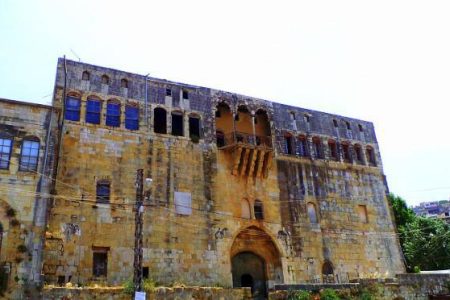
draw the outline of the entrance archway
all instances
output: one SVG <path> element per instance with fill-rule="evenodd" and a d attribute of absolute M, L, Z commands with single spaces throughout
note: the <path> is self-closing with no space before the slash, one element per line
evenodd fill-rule
<path fill-rule="evenodd" d="M 252 226 L 241 230 L 234 240 L 230 253 L 233 283 L 233 287 L 252 287 L 253 299 L 266 299 L 268 289 L 279 283 L 283 283 L 283 276 L 280 256 L 280 252 L 271 236 L 267 234 L 264 230 L 254 226 Z"/>
<path fill-rule="evenodd" d="M 259 299 L 265 297 L 266 293 L 266 284 L 265 263 L 263 259 L 253 253 L 249 252 L 243 252 L 236 255 L 232 258 L 232 267 L 233 283 L 233 287 L 250 287 L 253 295 L 255 299 Z"/>

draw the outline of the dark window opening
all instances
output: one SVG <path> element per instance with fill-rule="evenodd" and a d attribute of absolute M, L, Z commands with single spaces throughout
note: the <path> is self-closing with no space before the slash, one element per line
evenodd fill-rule
<path fill-rule="evenodd" d="M 284 148 L 284 153 L 289 155 L 293 154 L 293 139 L 291 135 L 287 135 L 283 138 L 285 139 Z"/>
<path fill-rule="evenodd" d="M 295 121 L 296 120 L 295 113 L 296 112 L 290 112 L 290 115 L 291 121 Z"/>
<path fill-rule="evenodd" d="M 363 158 L 361 146 L 357 145 L 355 145 L 354 148 L 356 159 L 359 164 L 363 164 L 364 163 Z"/>
<path fill-rule="evenodd" d="M 254 284 L 253 277 L 249 274 L 243 274 L 241 277 L 241 287 L 250 287 L 252 295 L 253 295 L 254 291 Z"/>
<path fill-rule="evenodd" d="M 216 118 L 220 118 L 221 117 L 221 113 L 220 109 L 217 109 L 215 112 L 215 116 Z"/>
<path fill-rule="evenodd" d="M 298 139 L 297 147 L 296 152 L 297 152 L 296 154 L 303 157 L 307 157 L 308 156 L 308 152 L 307 141 L 305 136 L 300 136 Z"/>
<path fill-rule="evenodd" d="M 334 127 L 338 127 L 338 123 L 337 120 L 333 119 L 333 123 Z"/>
<path fill-rule="evenodd" d="M 125 128 L 131 130 L 138 130 L 139 128 L 139 107 L 132 105 L 127 105 L 125 108 Z"/>
<path fill-rule="evenodd" d="M 314 155 L 316 158 L 323 159 L 322 143 L 320 139 L 321 138 L 315 137 L 312 139 L 313 143 Z"/>
<path fill-rule="evenodd" d="M 239 113 L 238 111 L 235 115 L 234 119 L 235 121 L 239 121 Z"/>
<path fill-rule="evenodd" d="M 101 80 L 102 84 L 109 85 L 110 81 L 109 77 L 107 75 L 103 75 L 101 78 Z"/>
<path fill-rule="evenodd" d="M 63 286 L 65 283 L 65 276 L 63 275 L 59 275 L 61 276 L 58 276 L 57 282 L 58 286 Z"/>
<path fill-rule="evenodd" d="M 95 99 L 89 99 L 87 100 L 86 109 L 86 123 L 96 124 L 100 124 L 101 107 L 101 103 L 99 100 Z"/>
<path fill-rule="evenodd" d="M 190 116 L 189 119 L 189 137 L 194 140 L 195 139 L 200 139 L 200 120 L 199 118 Z"/>
<path fill-rule="evenodd" d="M 330 154 L 330 158 L 334 160 L 338 160 L 338 158 L 337 145 L 335 141 L 331 140 L 328 143 Z"/>
<path fill-rule="evenodd" d="M 107 104 L 106 120 L 106 124 L 107 126 L 118 127 L 120 126 L 120 121 L 121 107 L 120 103 L 109 101 Z"/>
<path fill-rule="evenodd" d="M 172 95 L 172 90 L 170 88 L 166 88 L 166 96 L 167 96 L 171 97 Z"/>
<path fill-rule="evenodd" d="M 254 206 L 254 213 L 255 219 L 260 220 L 264 219 L 263 205 L 261 201 L 257 200 L 256 199 Z"/>
<path fill-rule="evenodd" d="M 90 79 L 90 73 L 86 71 L 85 70 L 82 74 L 82 80 L 87 81 L 91 80 Z"/>
<path fill-rule="evenodd" d="M 219 131 L 217 131 L 216 134 L 216 143 L 219 148 L 226 146 L 225 145 L 225 137 L 223 132 Z"/>
<path fill-rule="evenodd" d="M 367 158 L 368 160 L 370 165 L 375 166 L 376 166 L 376 162 L 375 155 L 373 148 L 369 147 L 368 146 L 366 150 Z"/>
<path fill-rule="evenodd" d="M 129 86 L 128 80 L 126 79 L 121 79 L 121 87 L 124 88 L 128 88 Z"/>
<path fill-rule="evenodd" d="M 142 275 L 144 279 L 148 279 L 149 277 L 149 267 L 143 267 L 142 271 Z"/>
<path fill-rule="evenodd" d="M 166 134 L 167 132 L 167 117 L 166 110 L 162 108 L 155 108 L 154 111 L 154 132 L 157 133 Z"/>
<path fill-rule="evenodd" d="M 344 161 L 349 162 L 351 162 L 352 159 L 351 158 L 350 148 L 349 144 L 342 144 L 342 149 L 343 157 Z"/>
<path fill-rule="evenodd" d="M 360 124 L 358 124 L 359 131 L 362 132 L 364 131 L 363 126 Z"/>
<path fill-rule="evenodd" d="M 107 275 L 107 253 L 106 251 L 104 252 L 94 252 L 93 255 L 93 276 L 96 277 L 106 277 Z"/>
<path fill-rule="evenodd" d="M 346 126 L 347 130 L 351 130 L 351 128 L 350 123 L 346 121 L 345 124 L 346 122 Z"/>
<path fill-rule="evenodd" d="M 107 181 L 99 181 L 98 183 L 97 181 L 96 196 L 96 201 L 99 203 L 109 203 L 110 201 L 110 183 Z"/>
<path fill-rule="evenodd" d="M 184 90 L 182 92 L 182 98 L 185 99 L 189 99 L 189 95 L 188 91 Z"/>
<path fill-rule="evenodd" d="M 178 113 L 172 113 L 172 135 L 177 136 L 183 136 L 183 115 Z"/>
<path fill-rule="evenodd" d="M 10 160 L 12 151 L 12 144 L 13 140 L 9 138 L 1 138 L 0 136 L 0 169 L 8 169 L 9 167 Z"/>
<path fill-rule="evenodd" d="M 68 120 L 75 121 L 79 121 L 80 119 L 80 99 L 72 96 L 67 96 L 65 104 L 65 119 Z"/>
<path fill-rule="evenodd" d="M 37 171 L 40 143 L 38 141 L 30 140 L 23 140 L 20 161 L 19 170 L 24 171 Z"/>

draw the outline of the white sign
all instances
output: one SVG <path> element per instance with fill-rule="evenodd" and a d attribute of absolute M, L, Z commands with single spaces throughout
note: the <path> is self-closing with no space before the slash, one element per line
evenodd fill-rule
<path fill-rule="evenodd" d="M 175 209 L 177 214 L 186 215 L 191 215 L 192 213 L 192 206 L 191 193 L 183 192 L 174 192 L 175 204 Z"/>
<path fill-rule="evenodd" d="M 144 292 L 135 292 L 135 296 L 134 299 L 137 300 L 146 300 L 146 293 Z"/>

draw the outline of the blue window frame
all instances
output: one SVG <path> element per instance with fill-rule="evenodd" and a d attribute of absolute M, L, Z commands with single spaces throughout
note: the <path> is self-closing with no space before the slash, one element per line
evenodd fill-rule
<path fill-rule="evenodd" d="M 68 120 L 75 121 L 79 121 L 80 119 L 80 99 L 71 96 L 67 96 L 66 99 L 65 106 L 65 119 Z"/>
<path fill-rule="evenodd" d="M 106 124 L 107 126 L 118 127 L 120 126 L 120 119 L 121 107 L 120 103 L 110 101 L 107 105 L 106 120 Z"/>
<path fill-rule="evenodd" d="M 125 128 L 131 130 L 138 130 L 139 128 L 139 108 L 135 106 L 127 105 L 125 108 Z"/>
<path fill-rule="evenodd" d="M 0 169 L 8 169 L 12 150 L 12 139 L 8 138 L 4 138 L 0 137 Z"/>
<path fill-rule="evenodd" d="M 87 100 L 86 111 L 86 121 L 87 123 L 96 124 L 100 124 L 101 103 L 99 100 L 93 99 L 89 99 Z"/>
<path fill-rule="evenodd" d="M 40 144 L 38 141 L 28 140 L 23 140 L 21 153 L 19 170 L 24 171 L 37 171 L 39 152 L 39 148 Z"/>
<path fill-rule="evenodd" d="M 96 201 L 99 203 L 109 203 L 110 201 L 110 182 L 108 181 L 99 181 L 98 183 L 97 181 L 96 197 Z"/>

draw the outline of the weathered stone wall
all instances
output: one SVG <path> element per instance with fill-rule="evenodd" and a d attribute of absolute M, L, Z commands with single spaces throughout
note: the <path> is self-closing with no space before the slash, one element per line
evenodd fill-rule
<path fill-rule="evenodd" d="M 50 190 L 51 182 L 48 178 L 53 161 L 53 143 L 50 139 L 47 147 L 47 137 L 52 115 L 51 107 L 43 105 L 0 99 L 0 138 L 12 142 L 12 147 L 8 163 L 0 169 L 0 220 L 2 231 L 0 235 L 1 271 L 6 273 L 8 278 L 8 285 L 11 290 L 15 289 L 16 284 L 21 284 L 40 281 L 40 258 L 42 254 L 42 244 L 44 236 L 46 212 L 46 204 Z M 18 166 L 23 155 L 22 150 L 24 140 L 39 141 L 38 165 L 36 169 L 30 170 L 24 170 Z M 2 153 L 9 152 L 5 144 Z M 49 155 L 45 158 L 47 148 Z"/>
<path fill-rule="evenodd" d="M 189 300 L 193 299 L 198 300 L 207 300 L 211 299 L 218 300 L 242 300 L 251 299 L 251 294 L 249 288 L 230 289 L 198 287 L 181 287 L 177 288 L 158 288 L 153 292 L 147 294 L 147 300 L 173 300 L 177 299 L 182 300 Z M 49 300 L 70 300 L 68 299 L 85 300 L 95 299 L 102 300 L 128 300 L 131 296 L 123 293 L 123 288 L 69 288 L 47 287 L 44 289 L 42 299 Z"/>
<path fill-rule="evenodd" d="M 62 133 L 62 148 L 45 252 L 44 272 L 48 282 L 87 283 L 91 281 L 101 281 L 116 285 L 131 277 L 133 268 L 135 177 L 137 169 L 144 168 L 144 176 L 154 179 L 145 204 L 144 221 L 144 267 L 148 267 L 150 276 L 162 283 L 181 282 L 191 284 L 232 286 L 233 257 L 240 253 L 251 252 L 265 261 L 266 290 L 280 283 L 335 281 L 342 282 L 365 276 L 388 277 L 404 270 L 386 195 L 386 188 L 380 155 L 372 123 L 279 104 L 235 94 L 161 80 L 71 61 L 67 61 L 67 81 L 66 92 L 81 98 L 80 121 L 66 121 Z M 267 114 L 270 128 L 270 143 L 264 145 L 248 142 L 235 142 L 234 147 L 220 148 L 216 143 L 216 108 L 219 103 L 226 103 L 231 111 L 232 130 L 260 134 L 264 131 L 255 122 L 259 110 Z M 359 145 L 363 152 L 361 161 L 344 160 L 342 147 L 337 149 L 337 157 L 333 158 L 327 145 L 329 138 L 339 143 L 348 142 L 350 155 L 354 155 L 354 146 Z M 86 101 L 91 95 L 102 101 L 101 124 L 86 124 Z M 120 127 L 105 126 L 106 101 L 114 99 L 122 104 Z M 305 134 L 309 155 L 302 157 L 295 151 L 286 154 L 286 133 L 294 137 Z M 131 103 L 139 105 L 139 130 L 125 129 L 123 107 Z M 59 60 L 54 101 L 55 108 L 61 109 L 64 97 L 64 66 Z M 93 254 L 99 251 L 107 254 L 107 276 L 93 276 Z M 167 111 L 167 134 L 154 133 L 154 110 L 157 106 Z M 175 192 L 189 193 L 192 200 L 190 215 L 182 215 L 175 204 Z M 202 132 L 199 142 L 189 139 L 188 118 L 191 114 L 200 117 Z M 110 203 L 96 203 L 96 184 L 101 181 L 110 182 Z M 183 136 L 171 136 L 171 112 L 183 114 L 184 129 Z M 315 157 L 312 142 L 317 138 L 321 141 L 323 157 Z M 316 208 L 317 222 L 313 222 L 307 212 L 308 203 Z M 376 163 L 369 163 L 365 150 L 372 146 Z M 333 274 L 323 277 L 323 266 L 326 261 Z M 81 80 L 83 71 L 89 71 L 90 80 Z M 108 75 L 109 84 L 101 84 L 102 75 Z M 240 115 L 239 109 L 244 105 L 248 114 Z M 121 86 L 121 79 L 129 80 L 127 88 Z M 257 212 L 257 203 L 262 205 L 263 214 Z M 361 208 L 366 211 L 366 220 L 361 217 Z"/>
<path fill-rule="evenodd" d="M 386 300 L 398 299 L 396 300 L 424 300 L 429 299 L 429 296 L 436 295 L 445 295 L 449 296 L 450 290 L 450 275 L 446 274 L 397 274 L 395 278 L 383 280 L 377 279 L 360 279 L 357 283 L 343 284 L 302 284 L 284 285 L 276 286 L 276 291 L 269 293 L 269 299 L 274 300 L 283 300 L 288 299 L 288 294 L 297 291 L 304 290 L 317 293 L 324 289 L 333 289 L 342 295 L 345 295 L 351 299 L 360 299 L 359 297 L 363 292 L 375 299 Z"/>

